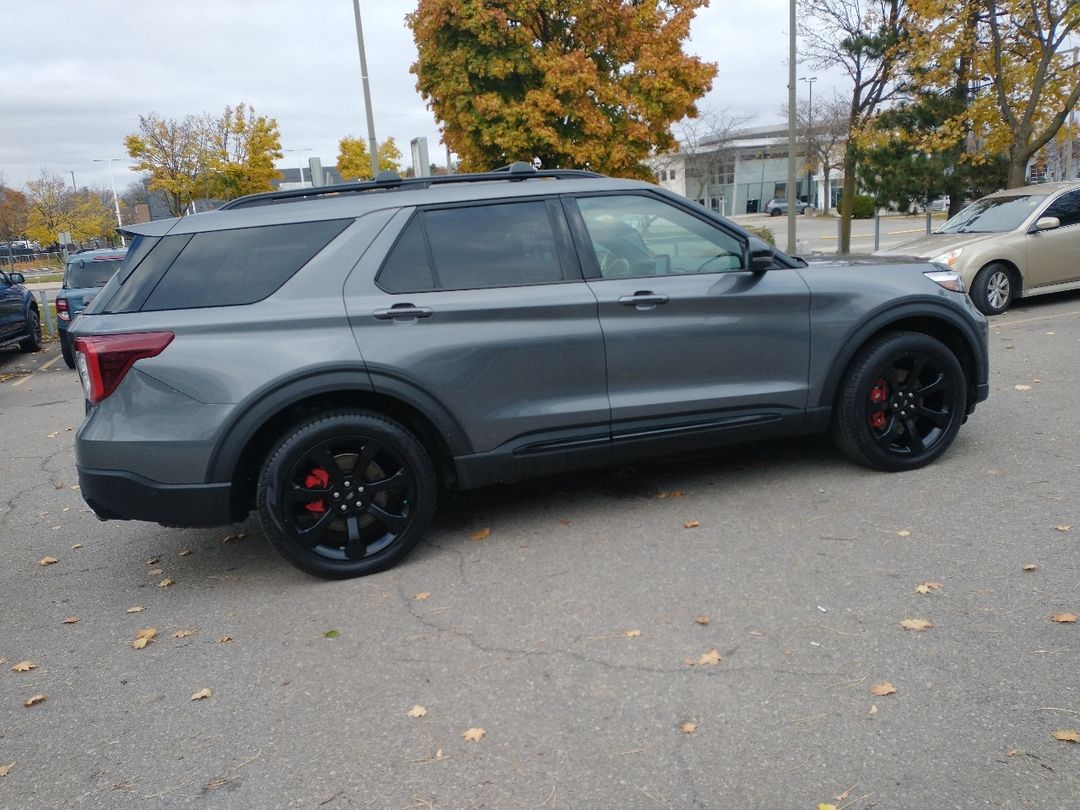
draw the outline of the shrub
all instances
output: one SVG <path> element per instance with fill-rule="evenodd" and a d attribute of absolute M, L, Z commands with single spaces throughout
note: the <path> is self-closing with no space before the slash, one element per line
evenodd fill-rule
<path fill-rule="evenodd" d="M 853 199 L 853 218 L 858 219 L 868 219 L 874 217 L 875 207 L 875 202 L 873 197 L 868 195 L 855 195 Z M 837 209 L 838 213 L 843 214 L 842 205 L 842 200 L 838 202 Z"/>
<path fill-rule="evenodd" d="M 747 226 L 744 229 L 766 242 L 775 248 L 776 245 L 775 236 L 771 230 L 765 227 Z"/>

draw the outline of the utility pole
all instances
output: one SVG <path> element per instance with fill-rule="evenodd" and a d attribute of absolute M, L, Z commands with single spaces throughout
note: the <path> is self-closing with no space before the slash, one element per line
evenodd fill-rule
<path fill-rule="evenodd" d="M 366 55 L 364 43 L 359 0 L 353 0 L 354 12 L 359 53 L 361 68 L 363 92 L 367 125 L 372 174 L 373 180 L 377 177 L 379 170 L 379 165 L 370 91 Z"/>
<path fill-rule="evenodd" d="M 1078 138 L 1074 135 L 1070 140 L 1066 148 L 1065 179 L 1070 180 L 1075 179 L 1074 170 L 1074 153 L 1077 143 Z M 1073 56 L 1073 70 L 1076 71 L 1078 62 L 1078 53 L 1080 53 L 1080 46 L 1075 46 L 1071 49 Z M 1075 107 L 1069 112 L 1069 130 L 1075 134 Z"/>
<path fill-rule="evenodd" d="M 796 252 L 796 218 L 797 214 L 796 197 L 796 152 L 797 130 L 796 101 L 796 0 L 789 0 L 789 73 L 788 96 L 789 119 L 788 124 L 788 164 L 787 197 L 788 208 L 787 253 L 793 256 Z"/>
<path fill-rule="evenodd" d="M 809 167 L 809 162 L 811 143 L 813 136 L 813 112 L 812 101 L 813 83 L 817 81 L 819 77 L 801 77 L 799 81 L 807 82 L 809 87 L 808 115 L 807 138 L 807 200 L 808 204 L 815 204 L 811 196 L 812 173 Z"/>

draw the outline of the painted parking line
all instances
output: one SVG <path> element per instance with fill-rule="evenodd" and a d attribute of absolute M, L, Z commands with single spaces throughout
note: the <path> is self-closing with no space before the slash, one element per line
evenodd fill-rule
<path fill-rule="evenodd" d="M 18 387 L 34 377 L 36 373 L 43 371 L 47 369 L 59 360 L 61 359 L 62 355 L 57 355 L 37 368 L 36 370 L 12 383 L 12 387 Z"/>
<path fill-rule="evenodd" d="M 1080 310 L 1068 311 L 1070 312 L 1059 313 L 1042 316 L 1038 316 L 1005 322 L 996 322 L 991 324 L 993 328 L 1001 328 L 1036 322 L 1049 320 L 1066 317 L 1080 316 Z"/>

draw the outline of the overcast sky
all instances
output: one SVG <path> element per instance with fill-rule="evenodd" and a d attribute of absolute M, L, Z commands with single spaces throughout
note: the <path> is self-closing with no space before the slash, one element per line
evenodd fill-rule
<path fill-rule="evenodd" d="M 279 167 L 294 167 L 314 155 L 333 166 L 339 140 L 347 134 L 367 138 L 352 0 L 171 0 L 0 0 L 5 36 L 0 51 L 0 172 L 6 185 L 20 189 L 44 170 L 69 178 L 74 171 L 77 186 L 109 186 L 107 164 L 93 162 L 95 158 L 121 158 L 113 164 L 118 192 L 136 179 L 123 146 L 124 136 L 138 131 L 138 115 L 155 111 L 166 119 L 222 110 L 243 101 L 279 123 L 283 150 L 312 150 L 287 153 Z M 774 123 L 787 99 L 788 0 L 716 0 L 698 15 L 685 50 L 719 64 L 712 92 L 698 106 L 754 118 L 757 123 Z M 407 159 L 410 139 L 426 135 L 431 162 L 446 163 L 437 123 L 415 89 L 415 78 L 408 71 L 417 53 L 403 16 L 416 5 L 408 0 L 361 0 L 377 139 L 393 136 Z M 800 67 L 800 75 L 816 74 L 815 99 L 844 81 Z M 798 84 L 799 96 L 805 97 L 807 84 Z"/>

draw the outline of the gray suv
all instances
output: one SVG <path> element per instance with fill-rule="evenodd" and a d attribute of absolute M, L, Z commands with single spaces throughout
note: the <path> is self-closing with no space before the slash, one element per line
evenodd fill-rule
<path fill-rule="evenodd" d="M 861 464 L 889 472 L 916 469 L 940 457 L 988 389 L 987 322 L 973 307 L 957 274 L 939 265 L 910 261 L 814 265 L 777 252 L 722 217 L 655 186 L 577 171 L 541 171 L 519 163 L 495 173 L 404 180 L 386 175 L 367 183 L 269 193 L 235 200 L 216 212 L 129 227 L 134 240 L 123 265 L 71 328 L 87 405 L 75 446 L 82 495 L 101 519 L 142 519 L 180 527 L 234 523 L 256 509 L 271 544 L 290 562 L 315 575 L 345 578 L 385 569 L 400 560 L 420 539 L 432 517 L 437 493 L 752 440 L 832 431 L 841 450 Z"/>

